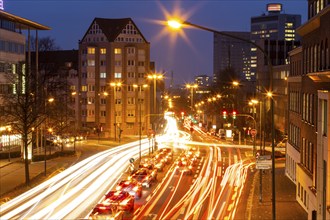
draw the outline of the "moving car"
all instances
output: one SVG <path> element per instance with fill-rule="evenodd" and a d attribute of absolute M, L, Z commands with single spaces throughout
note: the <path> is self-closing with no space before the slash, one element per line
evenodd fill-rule
<path fill-rule="evenodd" d="M 119 191 L 124 191 L 128 192 L 128 193 L 136 198 L 141 198 L 142 194 L 142 184 L 133 179 L 129 180 L 124 180 L 120 181 L 116 187 L 116 190 Z"/>
<path fill-rule="evenodd" d="M 157 177 L 157 171 L 156 169 L 150 170 L 146 168 L 141 168 L 139 169 L 129 177 L 129 179 L 133 179 L 137 181 L 142 184 L 142 186 L 149 188 L 151 187 L 153 181 L 156 181 Z"/>
<path fill-rule="evenodd" d="M 105 206 L 117 206 L 119 210 L 131 212 L 135 211 L 134 210 L 134 196 L 130 195 L 128 192 L 124 191 L 110 191 L 105 195 L 105 199 L 101 203 Z"/>
<path fill-rule="evenodd" d="M 96 219 L 121 220 L 123 219 L 123 215 L 124 213 L 125 212 L 118 210 L 117 206 L 111 206 L 113 205 L 108 206 L 103 204 L 97 204 L 89 216 L 89 219 Z"/>

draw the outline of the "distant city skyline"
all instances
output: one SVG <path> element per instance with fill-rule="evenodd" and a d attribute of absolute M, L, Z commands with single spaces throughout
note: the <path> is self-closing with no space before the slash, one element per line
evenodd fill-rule
<path fill-rule="evenodd" d="M 277 1 L 269 1 L 247 0 L 243 1 L 235 0 L 203 1 L 186 1 L 182 2 L 174 1 L 113 1 L 97 0 L 93 1 L 63 0 L 46 0 L 42 1 L 38 0 L 4 0 L 3 5 L 4 11 L 39 23 L 50 27 L 52 30 L 39 32 L 39 37 L 43 37 L 48 36 L 54 39 L 57 45 L 63 50 L 78 49 L 78 42 L 83 36 L 88 27 L 95 17 L 106 18 L 132 18 L 142 33 L 150 43 L 151 47 L 151 61 L 155 61 L 157 72 L 166 72 L 167 82 L 168 87 L 172 71 L 174 78 L 174 85 L 179 84 L 193 82 L 196 76 L 205 74 L 212 77 L 213 73 L 213 34 L 209 32 L 197 30 L 185 30 L 185 38 L 177 35 L 174 41 L 173 35 L 170 35 L 158 21 L 166 20 L 166 14 L 172 14 L 175 12 L 185 15 L 187 20 L 193 23 L 212 28 L 221 31 L 250 31 L 250 21 L 251 17 L 260 15 L 266 12 L 266 7 L 267 3 L 279 3 L 283 4 L 283 13 L 292 14 L 301 14 L 303 24 L 307 18 L 307 0 Z"/>

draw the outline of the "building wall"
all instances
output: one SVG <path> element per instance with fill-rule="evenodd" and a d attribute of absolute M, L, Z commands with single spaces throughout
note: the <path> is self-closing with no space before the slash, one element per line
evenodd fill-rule
<path fill-rule="evenodd" d="M 80 57 L 80 90 L 84 87 L 86 91 L 80 91 L 80 98 L 81 104 L 79 112 L 82 123 L 81 126 L 88 128 L 92 131 L 96 131 L 98 135 L 106 137 L 118 137 L 119 131 L 122 130 L 124 135 L 135 135 L 139 134 L 140 124 L 140 118 L 144 135 L 148 126 L 150 107 L 150 94 L 149 90 L 150 86 L 142 91 L 133 88 L 133 84 L 141 85 L 148 83 L 145 75 L 149 73 L 150 53 L 150 43 L 131 42 L 126 39 L 138 37 L 136 35 L 124 34 L 122 33 L 117 37 L 123 39 L 110 42 L 106 40 L 102 41 L 81 41 L 79 45 Z M 101 38 L 106 39 L 105 35 L 98 33 L 97 35 L 88 33 L 85 37 L 91 39 Z M 111 83 L 121 83 L 121 86 L 111 86 Z M 143 104 L 138 102 L 143 98 Z M 104 55 L 101 51 L 105 51 Z"/>
<path fill-rule="evenodd" d="M 328 167 L 327 163 L 328 153 L 325 147 L 327 143 L 326 139 L 320 135 L 320 124 L 325 123 L 319 108 L 320 91 L 327 91 L 330 89 L 329 78 L 330 72 L 329 47 L 328 42 L 330 38 L 330 6 L 328 2 L 325 8 L 320 7 L 324 1 L 314 1 L 319 5 L 318 14 L 312 15 L 307 22 L 297 29 L 297 33 L 301 36 L 302 45 L 301 50 L 302 57 L 300 61 L 294 54 L 291 54 L 291 70 L 289 82 L 289 142 L 288 147 L 292 145 L 299 153 L 300 160 L 296 168 L 296 178 L 297 200 L 308 213 L 308 219 L 325 219 L 329 214 L 327 207 L 328 203 L 327 190 L 327 181 L 325 178 L 328 174 L 323 171 Z M 297 153 L 288 150 L 287 158 L 297 157 Z M 287 167 L 287 174 L 292 176 L 293 172 L 292 167 Z M 297 106 L 296 110 L 293 106 Z"/>

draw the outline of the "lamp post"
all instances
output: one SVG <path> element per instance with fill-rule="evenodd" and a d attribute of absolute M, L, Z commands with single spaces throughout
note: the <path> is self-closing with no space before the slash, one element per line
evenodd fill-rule
<path fill-rule="evenodd" d="M 8 139 L 9 143 L 8 148 L 9 146 L 8 158 L 9 163 L 11 159 L 11 133 L 12 129 L 10 125 L 7 129 L 8 133 Z"/>
<path fill-rule="evenodd" d="M 191 102 L 190 100 L 191 104 L 191 110 L 193 113 L 193 108 L 194 104 L 193 106 L 194 98 L 193 100 L 194 93 L 194 89 L 198 88 L 198 85 L 196 84 L 187 84 L 186 87 L 188 89 L 190 89 L 190 96 Z"/>
<path fill-rule="evenodd" d="M 157 87 L 156 81 L 159 80 L 163 79 L 163 75 L 161 74 L 151 74 L 147 76 L 149 78 L 147 79 L 152 79 L 153 81 L 153 100 L 154 98 L 153 103 L 153 114 L 157 114 L 156 111 L 156 99 L 157 101 L 156 92 L 156 85 Z M 153 122 L 154 129 L 155 131 L 155 119 Z"/>
<path fill-rule="evenodd" d="M 268 97 L 270 98 L 271 110 L 271 122 L 272 126 L 271 131 L 271 135 L 272 141 L 271 139 L 272 147 L 272 215 L 273 219 L 276 219 L 275 190 L 275 146 L 274 139 L 275 135 L 274 120 L 274 101 L 272 96 L 273 84 L 273 69 L 270 57 L 266 51 L 260 46 L 251 40 L 242 38 L 228 33 L 219 31 L 209 28 L 195 24 L 191 23 L 187 21 L 180 22 L 176 20 L 170 20 L 166 23 L 171 27 L 177 29 L 181 28 L 183 26 L 188 26 L 207 31 L 217 34 L 225 36 L 242 41 L 246 42 L 254 46 L 261 51 L 266 58 L 267 60 L 268 71 L 270 76 L 270 91 Z"/>
<path fill-rule="evenodd" d="M 141 98 L 142 94 L 142 88 L 146 88 L 148 85 L 145 84 L 141 85 L 134 84 L 133 86 L 134 88 L 138 88 L 139 92 L 138 98 L 139 106 L 139 165 L 141 162 L 141 147 L 142 131 L 142 105 L 141 107 L 142 102 Z M 145 100 L 145 99 L 146 98 L 142 99 Z"/>
<path fill-rule="evenodd" d="M 114 82 L 110 83 L 110 86 L 114 88 L 114 137 L 116 142 L 116 138 L 117 132 L 116 133 L 117 127 L 117 116 L 116 105 L 117 99 L 116 101 L 117 95 L 117 88 L 122 86 L 122 83 L 120 82 Z"/>

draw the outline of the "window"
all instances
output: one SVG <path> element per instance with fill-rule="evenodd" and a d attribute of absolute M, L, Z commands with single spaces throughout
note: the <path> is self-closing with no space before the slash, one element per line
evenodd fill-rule
<path fill-rule="evenodd" d="M 87 90 L 87 86 L 86 85 L 82 85 L 81 90 L 81 91 L 86 92 Z"/>
<path fill-rule="evenodd" d="M 135 78 L 135 72 L 128 72 L 127 77 L 130 78 Z"/>
<path fill-rule="evenodd" d="M 128 60 L 127 63 L 128 66 L 134 66 L 135 65 L 135 61 L 133 60 Z"/>
<path fill-rule="evenodd" d="M 95 91 L 95 85 L 88 85 L 88 91 L 91 92 Z"/>
<path fill-rule="evenodd" d="M 100 100 L 100 104 L 103 105 L 107 104 L 106 103 L 106 99 L 102 98 Z"/>
<path fill-rule="evenodd" d="M 88 66 L 95 66 L 95 60 L 88 60 L 87 63 Z"/>
<path fill-rule="evenodd" d="M 127 49 L 127 53 L 130 54 L 135 54 L 135 48 L 133 47 L 128 47 Z"/>
<path fill-rule="evenodd" d="M 87 52 L 89 54 L 95 54 L 95 48 L 91 47 L 88 47 Z"/>
<path fill-rule="evenodd" d="M 328 112 L 327 105 L 327 100 L 322 100 L 321 103 L 322 107 L 321 105 L 322 110 L 321 108 L 322 114 L 321 118 L 322 124 L 322 134 L 323 136 L 327 136 L 327 123 L 328 125 L 327 119 L 328 121 L 327 116 L 328 115 L 327 112 Z"/>
<path fill-rule="evenodd" d="M 115 104 L 121 104 L 122 103 L 121 99 L 116 99 Z"/>
<path fill-rule="evenodd" d="M 127 117 L 134 117 L 135 114 L 133 113 L 135 113 L 134 110 L 127 110 Z"/>
<path fill-rule="evenodd" d="M 133 85 L 128 85 L 127 87 L 127 91 L 134 91 L 134 89 Z"/>
<path fill-rule="evenodd" d="M 100 111 L 100 115 L 101 117 L 105 117 L 106 115 L 106 111 Z"/>
<path fill-rule="evenodd" d="M 101 60 L 100 63 L 101 66 L 105 66 L 106 65 L 106 61 L 105 60 Z"/>
<path fill-rule="evenodd" d="M 138 64 L 138 66 L 144 66 L 145 64 L 145 62 L 143 61 L 139 61 Z"/>
<path fill-rule="evenodd" d="M 135 104 L 135 98 L 133 97 L 128 97 L 127 100 L 127 104 Z"/>
<path fill-rule="evenodd" d="M 100 50 L 100 54 L 106 54 L 106 48 L 101 48 Z"/>
<path fill-rule="evenodd" d="M 88 104 L 94 104 L 95 103 L 95 99 L 92 97 L 88 97 Z"/>
<path fill-rule="evenodd" d="M 91 79 L 95 78 L 95 76 L 94 72 L 88 72 L 87 75 L 88 78 L 93 78 Z"/>
<path fill-rule="evenodd" d="M 114 77 L 117 78 L 122 78 L 122 74 L 119 72 L 115 72 Z"/>
<path fill-rule="evenodd" d="M 106 72 L 101 72 L 100 74 L 100 78 L 105 79 L 106 77 Z"/>
<path fill-rule="evenodd" d="M 115 48 L 114 51 L 115 54 L 121 54 L 121 48 Z"/>
<path fill-rule="evenodd" d="M 145 73 L 138 73 L 138 78 L 144 78 L 145 77 Z"/>
<path fill-rule="evenodd" d="M 95 114 L 94 110 L 88 110 L 88 116 L 94 116 Z"/>

